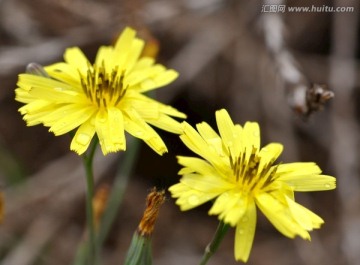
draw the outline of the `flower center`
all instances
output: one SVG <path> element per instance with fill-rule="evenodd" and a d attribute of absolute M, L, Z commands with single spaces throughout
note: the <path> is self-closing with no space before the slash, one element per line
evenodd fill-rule
<path fill-rule="evenodd" d="M 124 96 L 126 92 L 127 88 L 123 86 L 124 72 L 119 72 L 117 68 L 114 68 L 110 73 L 106 73 L 104 65 L 100 66 L 94 64 L 93 67 L 89 66 L 86 75 L 84 75 L 79 72 L 82 87 L 84 92 L 90 101 L 95 104 L 99 107 L 103 107 L 116 106 Z"/>
<path fill-rule="evenodd" d="M 273 160 L 266 164 L 261 163 L 261 159 L 256 151 L 256 148 L 253 147 L 250 157 L 246 157 L 246 152 L 241 153 L 237 156 L 230 156 L 230 163 L 236 182 L 240 184 L 242 189 L 251 192 L 262 190 L 271 184 L 275 179 L 275 174 L 278 166 L 273 166 Z"/>

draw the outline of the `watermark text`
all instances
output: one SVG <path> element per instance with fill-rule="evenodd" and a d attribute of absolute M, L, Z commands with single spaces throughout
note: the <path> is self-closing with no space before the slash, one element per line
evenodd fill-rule
<path fill-rule="evenodd" d="M 354 12 L 354 7 L 348 6 L 337 7 L 331 6 L 321 5 L 323 6 L 314 6 L 316 5 L 308 6 L 294 6 L 280 5 L 271 4 L 267 5 L 262 5 L 261 13 L 283 13 L 288 12 L 299 13 L 303 12 L 308 13 L 327 13 L 346 12 Z"/>

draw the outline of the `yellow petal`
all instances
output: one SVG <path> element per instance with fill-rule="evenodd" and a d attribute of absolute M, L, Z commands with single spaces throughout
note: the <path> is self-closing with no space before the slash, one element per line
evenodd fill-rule
<path fill-rule="evenodd" d="M 112 68 L 114 68 L 118 66 L 120 71 L 124 70 L 124 65 L 126 61 L 128 54 L 128 52 L 131 48 L 134 39 L 136 34 L 136 31 L 128 27 L 126 27 L 121 34 L 116 43 L 114 47 L 113 58 L 111 58 L 112 60 Z"/>
<path fill-rule="evenodd" d="M 73 152 L 74 151 L 80 155 L 84 153 L 87 149 L 95 133 L 95 127 L 92 123 L 90 119 L 89 120 L 81 125 L 78 129 L 71 143 L 70 148 Z"/>
<path fill-rule="evenodd" d="M 206 160 L 210 163 L 215 167 L 216 167 L 219 173 L 225 176 L 230 177 L 230 173 L 231 169 L 229 166 L 229 161 L 227 157 L 223 157 L 216 152 L 214 147 L 206 142 L 192 126 L 185 122 L 183 122 L 183 134 L 179 137 L 187 147 L 194 152 Z"/>
<path fill-rule="evenodd" d="M 208 162 L 204 160 L 199 158 L 191 157 L 178 156 L 177 159 L 178 159 L 178 163 L 183 166 L 190 169 L 192 173 L 193 172 L 196 172 L 202 175 L 213 175 L 216 173 L 214 169 Z"/>
<path fill-rule="evenodd" d="M 246 122 L 243 128 L 243 132 L 242 130 L 243 136 L 243 141 L 247 142 L 246 143 L 245 145 L 246 151 L 246 152 L 251 154 L 253 147 L 258 151 L 260 150 L 260 129 L 258 123 L 254 122 Z"/>
<path fill-rule="evenodd" d="M 234 143 L 234 125 L 228 113 L 225 109 L 220 109 L 222 110 L 216 111 L 216 120 L 219 131 L 219 132 L 224 143 L 227 148 L 232 147 Z"/>
<path fill-rule="evenodd" d="M 133 72 L 136 71 L 142 70 L 148 68 L 153 65 L 155 61 L 154 58 L 147 57 L 143 57 L 139 59 L 135 64 L 133 70 Z"/>
<path fill-rule="evenodd" d="M 82 51 L 77 47 L 67 48 L 64 54 L 64 58 L 65 62 L 66 62 L 78 70 L 83 74 L 85 74 L 87 70 L 87 69 L 90 64 L 88 60 Z"/>
<path fill-rule="evenodd" d="M 305 239 L 310 239 L 309 233 L 303 228 L 294 220 L 290 211 L 288 207 L 272 196 L 266 193 L 261 193 L 256 196 L 256 203 L 260 209 L 269 220 L 275 227 L 275 228 L 285 236 L 290 238 L 294 238 L 297 234 L 298 235 Z"/>
<path fill-rule="evenodd" d="M 228 191 L 224 192 L 217 198 L 209 212 L 210 215 L 219 215 L 219 219 L 224 221 L 226 223 L 230 224 L 231 226 L 235 226 L 243 216 L 247 208 L 248 198 L 242 193 L 238 191 L 233 190 L 234 186 L 228 185 Z"/>
<path fill-rule="evenodd" d="M 42 100 L 46 100 L 53 103 L 53 104 L 62 103 L 79 103 L 79 104 L 88 102 L 85 97 L 77 92 L 73 91 L 63 91 L 63 87 L 55 87 L 51 88 L 43 87 L 35 87 L 28 93 L 32 96 L 37 98 L 41 98 Z"/>
<path fill-rule="evenodd" d="M 180 123 L 172 118 L 164 114 L 160 114 L 157 119 L 147 119 L 146 122 L 156 127 L 169 132 L 179 134 L 182 132 L 182 127 Z"/>
<path fill-rule="evenodd" d="M 165 152 L 168 152 L 165 144 L 155 130 L 150 127 L 141 117 L 134 109 L 127 109 L 129 110 L 124 110 L 125 128 L 126 131 L 135 137 L 142 139 L 145 143 L 149 145 L 154 151 L 161 155 Z"/>
<path fill-rule="evenodd" d="M 105 155 L 110 152 L 115 152 L 121 150 L 125 150 L 126 146 L 123 123 L 124 123 L 123 118 L 121 111 L 115 108 L 108 108 L 108 111 L 102 110 L 99 111 L 95 119 L 95 125 L 97 134 L 99 138 L 100 145 L 103 153 Z"/>
<path fill-rule="evenodd" d="M 26 88 L 30 91 L 35 87 L 36 88 L 46 88 L 51 89 L 58 88 L 62 88 L 62 90 L 66 90 L 71 91 L 72 87 L 67 84 L 60 82 L 56 80 L 47 78 L 42 76 L 38 76 L 29 74 L 20 74 L 19 77 L 18 85 L 21 87 Z"/>
<path fill-rule="evenodd" d="M 78 91 L 82 91 L 82 89 L 80 81 L 80 76 L 78 70 L 72 66 L 68 64 L 64 63 L 60 62 L 62 63 L 57 63 L 44 67 L 44 68 L 49 75 L 53 78 L 58 80 L 64 82 L 63 85 L 68 85 L 74 90 Z M 52 79 L 47 79 L 50 80 Z"/>
<path fill-rule="evenodd" d="M 109 131 L 110 135 L 109 140 L 111 141 L 111 145 L 113 145 L 113 152 L 120 150 L 125 150 L 126 148 L 126 144 L 124 126 L 124 121 L 122 111 L 117 108 L 113 107 L 110 107 L 106 110 L 108 111 L 109 123 Z"/>
<path fill-rule="evenodd" d="M 57 109 L 53 112 L 46 116 L 43 121 L 44 125 L 50 127 L 50 131 L 54 133 L 56 136 L 64 134 L 74 129 L 79 126 L 86 121 L 90 119 L 96 110 L 91 106 L 81 106 L 74 104 L 66 105 Z"/>
<path fill-rule="evenodd" d="M 295 175 L 321 174 L 321 170 L 315 163 L 311 162 L 294 162 L 296 163 L 292 163 L 280 164 L 277 170 L 278 173 L 281 174 L 281 177 L 286 177 Z"/>
<path fill-rule="evenodd" d="M 29 103 L 20 108 L 19 107 L 19 112 L 24 115 L 25 114 L 29 113 L 31 114 L 38 113 L 44 111 L 46 112 L 53 109 L 53 108 L 52 104 L 47 101 L 41 100 L 34 100 Z"/>
<path fill-rule="evenodd" d="M 296 191 L 313 191 L 330 190 L 336 188 L 336 180 L 334 177 L 325 175 L 317 175 L 322 172 L 319 167 L 314 163 L 292 163 L 288 164 L 281 164 L 278 168 L 276 174 L 277 180 L 284 182 L 291 187 Z"/>
<path fill-rule="evenodd" d="M 125 73 L 131 72 L 135 64 L 139 58 L 142 52 L 144 45 L 144 41 L 139 39 L 134 39 L 132 43 L 132 45 L 126 60 L 126 66 L 125 64 L 126 71 Z"/>
<path fill-rule="evenodd" d="M 111 72 L 113 70 L 112 67 L 113 67 L 111 59 L 108 58 L 113 58 L 113 47 L 109 46 L 101 46 L 98 51 L 95 60 L 95 65 L 97 65 L 99 67 L 105 67 L 105 71 L 107 72 Z"/>
<path fill-rule="evenodd" d="M 167 70 L 166 69 L 163 65 L 157 64 L 152 66 L 135 71 L 133 71 L 124 77 L 124 85 L 127 86 L 131 87 L 139 92 L 143 92 L 148 90 L 145 89 L 149 87 L 151 88 L 155 87 L 155 84 L 153 80 L 155 77 L 165 72 Z"/>
<path fill-rule="evenodd" d="M 252 201 L 248 203 L 246 211 L 242 218 L 239 221 L 236 227 L 235 236 L 235 246 L 234 244 L 235 259 L 238 261 L 247 262 L 251 251 L 252 246 L 255 233 L 256 223 L 256 208 L 255 203 Z"/>
<path fill-rule="evenodd" d="M 276 160 L 281 153 L 283 149 L 283 145 L 282 145 L 278 143 L 270 143 L 261 149 L 259 153 L 260 161 L 259 167 L 258 171 L 260 172 L 263 168 L 272 163 Z"/>
<path fill-rule="evenodd" d="M 218 155 L 223 156 L 228 155 L 228 150 L 223 150 L 223 147 L 222 140 L 218 134 L 205 122 L 203 122 L 196 125 L 197 129 L 202 138 L 207 142 L 209 147 L 213 149 Z"/>
<path fill-rule="evenodd" d="M 286 200 L 289 206 L 290 211 L 295 220 L 305 229 L 309 231 L 313 230 L 315 228 L 320 228 L 320 226 L 324 223 L 323 219 L 303 206 L 297 203 L 291 199 L 290 198 L 286 198 Z"/>
<path fill-rule="evenodd" d="M 136 91 L 131 90 L 127 92 L 126 97 L 122 100 L 121 105 L 125 108 L 132 108 L 136 109 L 139 114 L 144 118 L 151 119 L 156 119 L 160 114 L 164 114 L 179 118 L 186 118 L 185 114 L 172 107 L 168 105 L 163 104 L 156 100 L 150 98 Z"/>
<path fill-rule="evenodd" d="M 176 204 L 179 205 L 181 210 L 184 211 L 189 210 L 198 206 L 212 199 L 218 195 L 217 193 L 212 194 L 210 193 L 206 193 L 201 191 L 195 190 L 188 186 L 181 183 L 179 183 L 170 187 L 169 190 L 174 198 L 179 198 L 176 200 Z"/>
<path fill-rule="evenodd" d="M 140 88 L 139 91 L 143 93 L 166 85 L 170 83 L 175 80 L 178 76 L 179 75 L 176 71 L 169 69 L 171 70 L 165 70 L 165 67 L 164 70 L 157 73 L 151 77 L 142 81 L 140 84 Z M 160 67 L 160 65 L 156 65 L 153 67 L 155 70 L 155 67 Z"/>
<path fill-rule="evenodd" d="M 217 193 L 219 194 L 226 191 L 231 189 L 234 188 L 234 184 L 227 181 L 220 177 L 216 175 L 209 175 L 205 176 L 197 174 L 186 174 L 188 175 L 184 175 L 181 179 L 181 183 L 182 183 L 196 190 L 205 192 L 206 193 Z"/>

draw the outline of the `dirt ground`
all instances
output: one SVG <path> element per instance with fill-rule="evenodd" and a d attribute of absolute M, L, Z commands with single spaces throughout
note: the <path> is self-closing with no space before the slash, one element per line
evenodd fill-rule
<path fill-rule="evenodd" d="M 180 77 L 171 85 L 156 92 L 157 99 L 188 114 L 188 122 L 193 125 L 204 120 L 215 126 L 214 112 L 221 108 L 227 108 L 235 122 L 242 124 L 246 121 L 258 121 L 262 130 L 262 143 L 281 142 L 286 147 L 280 159 L 284 162 L 303 161 L 315 161 L 326 174 L 336 176 L 338 188 L 333 191 L 297 194 L 297 200 L 321 216 L 326 221 L 321 229 L 311 232 L 312 242 L 284 238 L 259 212 L 255 239 L 248 265 L 326 265 L 360 265 L 360 249 L 359 116 L 359 3 L 354 0 L 281 1 L 209 0 L 87 0 L 0 0 L 0 183 L 5 196 L 5 216 L 0 228 L 0 265 L 25 265 L 38 264 L 55 265 L 72 264 L 77 247 L 84 237 L 85 215 L 85 179 L 80 158 L 69 150 L 70 136 L 56 137 L 43 126 L 27 127 L 17 109 L 22 105 L 13 99 L 18 74 L 24 72 L 27 64 L 33 62 L 45 65 L 60 61 L 66 47 L 79 46 L 92 61 L 99 46 L 112 43 L 126 25 L 134 27 L 142 38 L 159 44 L 158 61 L 180 73 Z M 158 156 L 147 145 L 142 144 L 116 219 L 102 252 L 103 264 L 122 264 L 133 233 L 141 218 L 147 194 L 153 186 L 165 189 L 178 181 L 178 166 L 175 156 L 189 154 L 176 135 L 159 131 L 170 151 L 163 156 Z M 182 213 L 167 193 L 167 199 L 160 212 L 153 238 L 154 265 L 198 264 L 205 247 L 212 237 L 217 225 L 216 217 L 207 215 L 210 204 Z M 105 185 L 111 188 L 126 153 L 103 156 L 98 152 L 95 161 L 97 188 Z M 208 264 L 238 264 L 233 257 L 234 229 L 230 229 L 221 247 Z M 288 7 L 301 6 L 314 7 L 354 7 L 352 12 L 326 12 L 325 9 L 312 12 L 290 12 Z M 271 6 L 285 6 L 285 11 L 271 12 Z M 335 97 L 327 100 L 333 92 Z M 300 95 L 306 95 L 305 101 Z"/>

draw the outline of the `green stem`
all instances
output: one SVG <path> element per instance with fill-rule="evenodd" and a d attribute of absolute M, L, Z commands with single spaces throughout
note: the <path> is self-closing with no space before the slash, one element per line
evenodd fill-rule
<path fill-rule="evenodd" d="M 108 234 L 115 219 L 118 210 L 121 203 L 128 183 L 129 177 L 133 168 L 137 156 L 140 148 L 140 141 L 137 139 L 133 139 L 130 143 L 123 160 L 121 166 L 117 172 L 113 187 L 111 192 L 105 212 L 101 222 L 97 240 L 97 246 L 99 249 L 104 242 Z"/>
<path fill-rule="evenodd" d="M 85 169 L 86 175 L 87 192 L 86 197 L 86 204 L 87 224 L 89 236 L 89 251 L 87 252 L 88 256 L 88 264 L 90 265 L 95 264 L 98 257 L 97 253 L 95 233 L 94 217 L 93 212 L 93 205 L 92 201 L 94 196 L 94 183 L 93 164 L 93 160 L 98 141 L 96 137 L 92 142 L 89 150 L 87 154 L 83 155 L 83 161 Z"/>
<path fill-rule="evenodd" d="M 203 265 L 207 264 L 208 261 L 217 250 L 225 235 L 228 230 L 229 226 L 230 225 L 223 223 L 225 222 L 220 221 L 214 236 L 212 240 L 208 245 L 205 250 L 204 254 L 200 263 L 199 264 L 199 265 Z"/>

